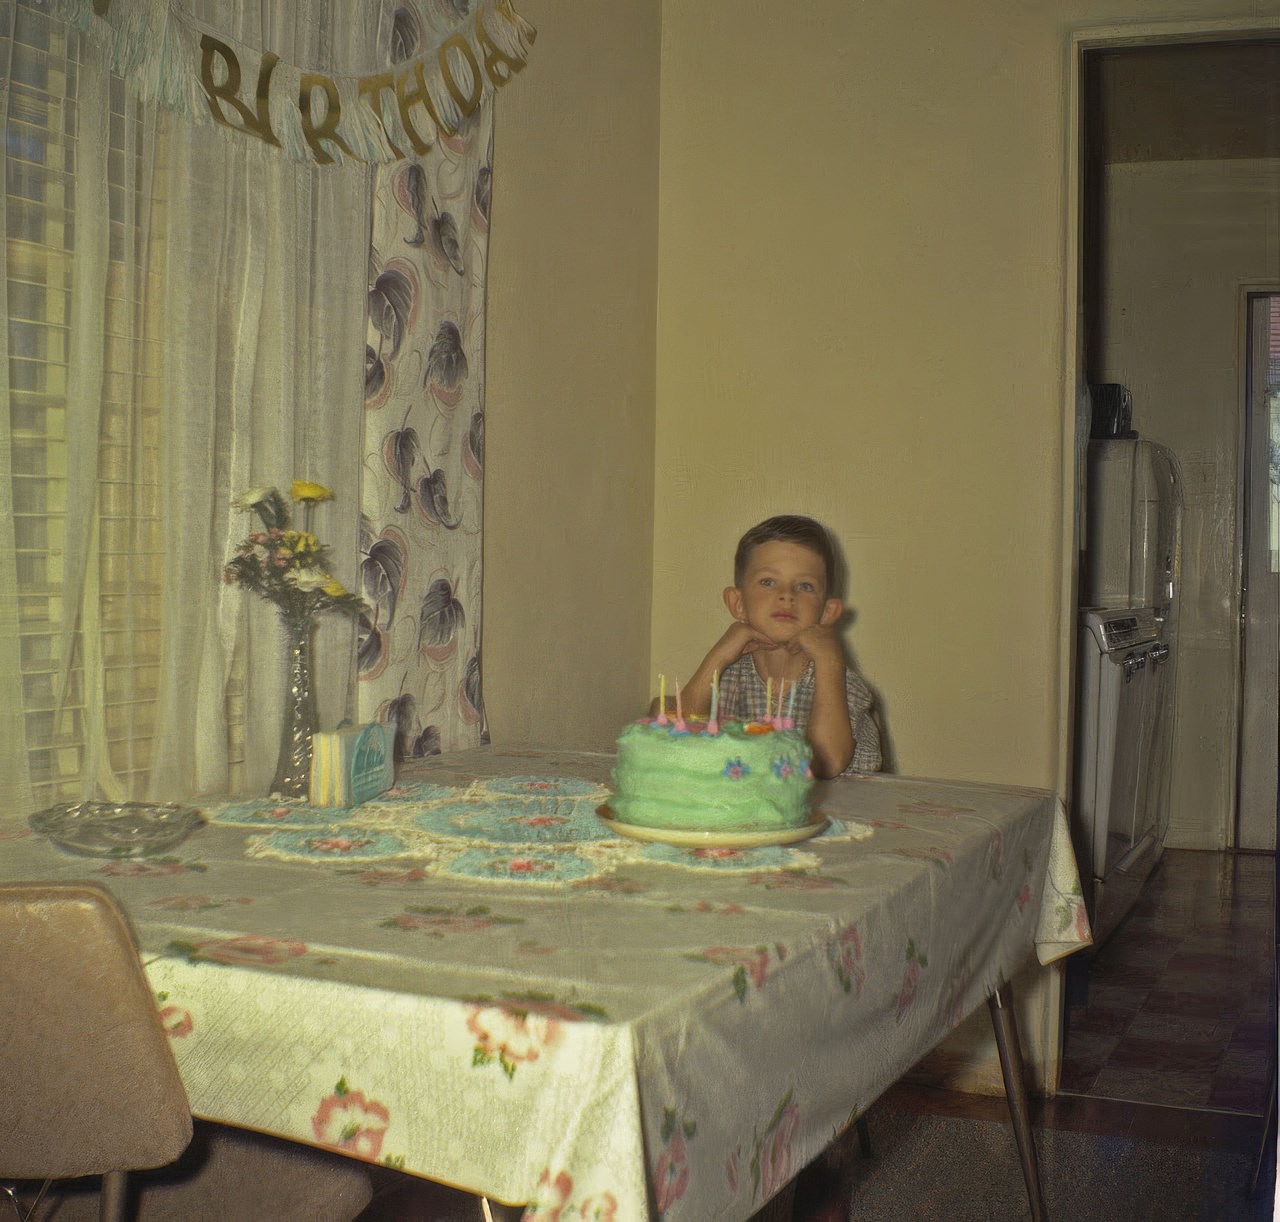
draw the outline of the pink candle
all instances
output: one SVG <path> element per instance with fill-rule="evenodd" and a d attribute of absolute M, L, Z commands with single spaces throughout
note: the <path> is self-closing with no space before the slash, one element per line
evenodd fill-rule
<path fill-rule="evenodd" d="M 783 724 L 784 729 L 791 730 L 795 728 L 794 713 L 796 697 L 796 683 L 793 682 L 791 688 L 786 715 Z"/>
<path fill-rule="evenodd" d="M 719 671 L 714 671 L 711 686 L 711 696 L 710 713 L 706 732 L 711 735 L 718 735 L 719 731 L 718 714 L 718 699 Z"/>
<path fill-rule="evenodd" d="M 677 679 L 675 683 L 676 709 L 676 715 L 675 728 L 681 731 L 685 731 L 687 727 L 683 718 L 681 692 L 680 686 Z"/>
<path fill-rule="evenodd" d="M 659 700 L 659 709 L 656 723 L 660 725 L 667 725 L 669 721 L 666 711 L 665 697 L 666 689 L 666 681 L 665 674 L 659 674 L 660 685 Z"/>

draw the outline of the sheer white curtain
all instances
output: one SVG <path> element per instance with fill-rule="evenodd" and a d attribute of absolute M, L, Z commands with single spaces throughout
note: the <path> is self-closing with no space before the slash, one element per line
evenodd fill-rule
<path fill-rule="evenodd" d="M 171 798 L 237 788 L 264 789 L 274 766 L 283 687 L 282 642 L 268 605 L 221 581 L 222 565 L 251 525 L 230 500 L 249 487 L 306 478 L 331 486 L 337 499 L 320 509 L 315 529 L 339 561 L 337 575 L 355 589 L 371 173 L 358 165 L 311 167 L 250 139 L 136 102 L 107 70 L 102 50 L 23 0 L 0 4 L 10 63 L 3 103 L 8 154 L 4 241 L 8 320 L 0 446 L 0 541 L 0 765 L 7 790 L 24 810 L 70 797 Z M 381 17 L 340 4 L 210 0 L 194 15 L 236 39 L 321 68 L 353 72 L 375 60 Z M 322 723 L 354 710 L 354 625 L 335 617 L 322 628 L 318 648 Z"/>

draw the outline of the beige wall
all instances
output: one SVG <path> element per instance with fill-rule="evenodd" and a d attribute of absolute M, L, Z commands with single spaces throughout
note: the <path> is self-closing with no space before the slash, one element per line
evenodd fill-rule
<path fill-rule="evenodd" d="M 1068 48 L 1072 29 L 1131 20 L 1280 17 L 1280 4 L 1127 0 L 1028 5 L 1018 0 L 936 0 L 907 8 L 823 0 L 803 6 L 718 0 L 668 0 L 664 3 L 653 668 L 688 672 L 721 625 L 718 597 L 736 535 L 755 519 L 786 508 L 822 516 L 842 538 L 852 571 L 850 643 L 868 679 L 881 690 L 901 772 L 1053 785 L 1061 781 L 1065 743 L 1062 645 L 1073 619 L 1064 544 L 1064 378 Z"/>
<path fill-rule="evenodd" d="M 493 741 L 611 747 L 619 725 L 634 716 L 646 686 L 650 631 L 658 145 L 659 0 L 608 3 L 518 0 L 516 8 L 539 32 L 527 67 L 500 95 L 497 115 L 488 297 L 483 690 Z"/>
<path fill-rule="evenodd" d="M 1239 659 L 1239 587 L 1237 502 L 1241 456 L 1241 293 L 1246 286 L 1280 288 L 1280 161 L 1239 160 L 1136 163 L 1111 166 L 1107 176 L 1107 341 L 1102 354 L 1101 380 L 1122 382 L 1134 392 L 1134 428 L 1169 446 L 1180 459 L 1184 486 L 1183 592 L 1180 604 L 1177 725 L 1168 844 L 1176 847 L 1220 848 L 1229 843 L 1234 807 Z"/>
<path fill-rule="evenodd" d="M 850 644 L 868 678 L 881 692 L 902 771 L 1056 785 L 1063 771 L 1064 650 L 1071 619 L 1063 492 L 1068 200 L 1066 74 L 1072 30 L 1135 22 L 1280 21 L 1280 0 L 931 0 L 909 7 L 816 0 L 804 6 L 736 0 L 516 0 L 540 33 L 527 70 L 499 99 L 489 303 L 485 684 L 494 737 L 610 742 L 617 725 L 643 704 L 657 670 L 688 674 L 721 625 L 720 595 L 735 538 L 750 522 L 785 507 L 822 516 L 840 535 L 852 569 Z"/>

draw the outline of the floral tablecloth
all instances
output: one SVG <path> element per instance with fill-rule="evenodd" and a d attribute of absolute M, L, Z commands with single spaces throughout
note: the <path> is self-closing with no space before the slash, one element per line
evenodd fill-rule
<path fill-rule="evenodd" d="M 762 849 L 676 848 L 613 838 L 594 812 L 607 793 L 612 755 L 487 748 L 415 764 L 380 801 L 348 812 L 264 802 L 225 802 L 168 858 L 116 861 L 69 856 L 16 821 L 0 822 L 0 881 L 85 878 L 106 884 L 130 914 L 195 1113 L 393 1165 L 508 1202 L 529 1202 L 526 1219 L 743 1219 L 756 1211 L 883 1091 L 1034 954 L 1047 963 L 1090 941 L 1065 812 L 1048 791 L 878 776 L 829 782 L 817 790 L 827 830 L 797 846 Z"/>

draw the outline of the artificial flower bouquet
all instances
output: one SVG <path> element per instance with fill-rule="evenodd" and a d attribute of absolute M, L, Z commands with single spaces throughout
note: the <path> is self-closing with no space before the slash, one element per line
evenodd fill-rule
<path fill-rule="evenodd" d="M 318 613 L 335 610 L 355 615 L 366 608 L 362 599 L 344 587 L 330 572 L 328 550 L 310 530 L 314 505 L 333 498 L 331 490 L 310 481 L 294 480 L 290 492 L 291 501 L 303 505 L 304 529 L 293 528 L 289 504 L 274 486 L 251 489 L 234 502 L 239 508 L 257 513 L 264 529 L 250 533 L 224 568 L 224 580 L 261 595 L 292 620 L 306 620 Z"/>

